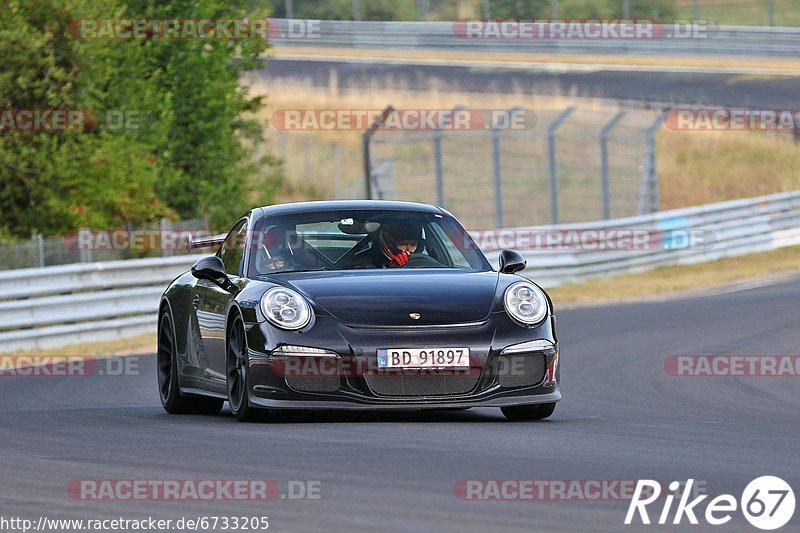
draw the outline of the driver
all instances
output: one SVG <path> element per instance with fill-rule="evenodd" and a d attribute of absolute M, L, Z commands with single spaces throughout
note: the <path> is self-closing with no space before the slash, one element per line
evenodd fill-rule
<path fill-rule="evenodd" d="M 379 249 L 383 256 L 381 267 L 403 267 L 408 263 L 410 255 L 415 253 L 422 239 L 422 227 L 416 224 L 401 222 L 387 223 L 382 226 L 378 242 Z"/>
<path fill-rule="evenodd" d="M 259 273 L 266 274 L 273 272 L 291 270 L 293 266 L 294 260 L 293 254 L 287 249 L 285 237 L 282 237 L 288 233 L 284 230 L 273 226 L 267 229 L 263 234 L 258 242 L 258 251 L 256 259 L 256 267 Z"/>

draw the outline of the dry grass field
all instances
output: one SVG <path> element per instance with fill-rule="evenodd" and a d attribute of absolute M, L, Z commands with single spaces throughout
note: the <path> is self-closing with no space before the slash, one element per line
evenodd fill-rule
<path fill-rule="evenodd" d="M 784 133 L 717 131 L 678 131 L 662 128 L 657 137 L 657 162 L 659 173 L 662 210 L 800 189 L 800 148 L 790 135 Z M 519 106 L 535 111 L 538 122 L 530 142 L 518 142 L 530 150 L 531 157 L 545 156 L 539 143 L 546 126 L 560 111 L 569 106 L 580 107 L 570 122 L 572 130 L 586 129 L 585 143 L 563 144 L 559 154 L 560 166 L 576 168 L 575 195 L 581 196 L 579 188 L 588 182 L 579 170 L 581 165 L 596 164 L 597 128 L 617 110 L 608 102 L 583 98 L 578 95 L 567 97 L 531 96 L 520 93 L 503 95 L 460 93 L 449 88 L 435 89 L 421 93 L 398 88 L 391 90 L 378 86 L 343 92 L 332 88 L 322 89 L 302 84 L 272 86 L 253 86 L 253 92 L 268 93 L 267 105 L 258 118 L 267 125 L 273 112 L 282 109 L 381 109 L 390 104 L 397 108 L 448 109 L 460 104 L 470 108 L 503 109 Z M 361 149 L 361 130 L 345 130 L 305 132 L 282 132 L 267 126 L 267 149 L 284 158 L 285 183 L 278 199 L 283 201 L 330 198 L 337 190 L 355 196 L 363 194 L 363 167 Z M 452 151 L 459 149 L 466 154 L 448 163 L 448 174 L 467 176 L 492 172 L 488 152 L 466 137 L 461 147 L 451 146 Z M 525 166 L 525 175 L 509 178 L 510 182 L 539 179 L 547 164 L 540 159 Z M 475 188 L 476 209 L 486 202 L 486 191 Z M 643 124 L 648 123 L 656 112 L 638 112 Z M 597 196 L 595 184 L 583 196 Z M 338 159 L 334 155 L 331 143 L 337 143 Z M 587 216 L 595 219 L 600 214 L 592 210 Z M 410 194 L 417 188 L 415 183 L 406 189 Z M 431 172 L 421 163 L 420 172 Z M 620 168 L 621 173 L 638 171 Z M 575 139 L 580 136 L 580 131 L 573 131 Z M 526 196 L 521 188 L 516 196 Z M 403 134 L 385 132 L 383 136 Z M 471 141 L 475 148 L 469 154 Z"/>

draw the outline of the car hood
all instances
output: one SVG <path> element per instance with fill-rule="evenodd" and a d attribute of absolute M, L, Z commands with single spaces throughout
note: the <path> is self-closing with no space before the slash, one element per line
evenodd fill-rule
<path fill-rule="evenodd" d="M 402 326 L 431 326 L 485 321 L 492 309 L 498 281 L 498 273 L 440 269 L 396 270 L 382 269 L 378 270 L 288 273 L 281 279 L 306 296 L 317 306 L 347 325 L 373 327 Z M 420 314 L 419 319 L 412 319 L 411 314 Z"/>

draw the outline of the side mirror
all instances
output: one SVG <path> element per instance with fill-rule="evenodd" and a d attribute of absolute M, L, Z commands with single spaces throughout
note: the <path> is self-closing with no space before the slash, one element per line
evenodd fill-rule
<path fill-rule="evenodd" d="M 235 287 L 228 276 L 223 263 L 219 256 L 213 256 L 203 257 L 194 264 L 191 269 L 192 275 L 196 278 L 209 280 L 226 290 L 230 291 Z"/>
<path fill-rule="evenodd" d="M 500 252 L 499 260 L 500 272 L 509 274 L 513 274 L 526 268 L 527 263 L 525 258 L 517 252 L 510 250 L 504 250 Z"/>

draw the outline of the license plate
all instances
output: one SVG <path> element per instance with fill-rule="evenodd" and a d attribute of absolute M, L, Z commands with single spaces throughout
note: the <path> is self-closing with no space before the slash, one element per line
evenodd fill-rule
<path fill-rule="evenodd" d="M 378 349 L 378 368 L 469 368 L 469 348 L 443 348 L 417 349 L 398 348 L 394 349 Z"/>

